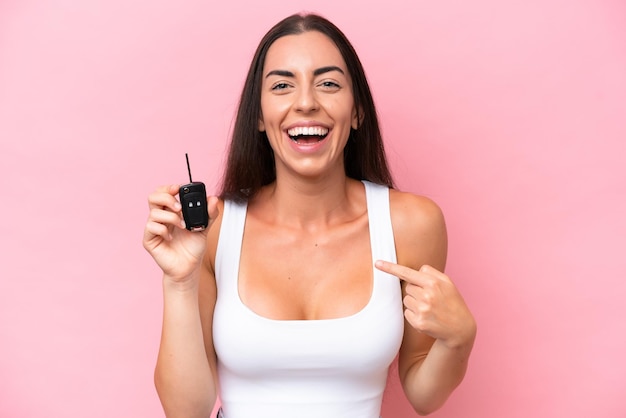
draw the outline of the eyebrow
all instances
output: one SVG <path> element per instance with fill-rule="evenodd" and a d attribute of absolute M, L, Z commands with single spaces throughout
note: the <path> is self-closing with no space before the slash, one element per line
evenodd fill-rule
<path fill-rule="evenodd" d="M 337 71 L 342 74 L 346 73 L 340 68 L 336 66 L 325 66 L 314 70 L 313 74 L 315 77 L 328 72 Z M 271 70 L 266 76 L 266 78 L 273 75 L 277 75 L 278 76 L 294 78 L 295 76 L 293 72 L 285 70 Z"/>

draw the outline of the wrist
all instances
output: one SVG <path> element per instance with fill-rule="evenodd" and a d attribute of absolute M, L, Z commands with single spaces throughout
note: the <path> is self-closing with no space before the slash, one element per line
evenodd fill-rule
<path fill-rule="evenodd" d="M 447 348 L 451 350 L 458 351 L 471 351 L 473 347 L 476 335 L 477 328 L 476 324 L 473 320 L 470 324 L 463 328 L 463 332 L 461 332 L 448 339 L 442 340 L 444 339 L 438 340 L 440 344 L 443 344 Z"/>
<path fill-rule="evenodd" d="M 164 291 L 170 291 L 183 293 L 196 292 L 198 288 L 199 280 L 199 271 L 195 271 L 183 278 L 171 276 L 167 274 L 163 274 L 163 285 Z"/>

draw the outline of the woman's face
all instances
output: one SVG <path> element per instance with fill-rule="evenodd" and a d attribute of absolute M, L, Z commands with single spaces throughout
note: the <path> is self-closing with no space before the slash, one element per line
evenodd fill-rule
<path fill-rule="evenodd" d="M 265 131 L 275 155 L 277 177 L 287 173 L 308 177 L 318 177 L 339 171 L 344 172 L 343 153 L 351 128 L 357 129 L 358 125 L 350 75 L 341 54 L 333 42 L 325 35 L 315 30 L 300 34 L 281 37 L 272 44 L 267 53 L 262 76 L 261 111 L 258 130 Z"/>

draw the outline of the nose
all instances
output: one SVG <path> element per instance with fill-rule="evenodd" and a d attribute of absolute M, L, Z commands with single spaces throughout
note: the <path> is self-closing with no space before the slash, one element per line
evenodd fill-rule
<path fill-rule="evenodd" d="M 297 111 L 305 113 L 314 111 L 319 109 L 319 104 L 313 87 L 309 86 L 305 87 L 299 88 L 295 98 L 294 108 Z"/>

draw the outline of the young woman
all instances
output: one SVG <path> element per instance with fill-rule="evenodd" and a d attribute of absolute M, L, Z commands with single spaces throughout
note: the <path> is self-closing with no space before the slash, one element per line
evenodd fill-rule
<path fill-rule="evenodd" d="M 418 413 L 427 414 L 439 408 L 463 379 L 476 333 L 476 323 L 453 282 L 442 272 L 446 261 L 447 241 L 444 220 L 439 207 L 428 199 L 395 190 L 386 161 L 373 100 L 360 61 L 348 40 L 332 23 L 317 15 L 293 15 L 278 23 L 263 37 L 252 62 L 241 97 L 220 196 L 208 198 L 210 225 L 203 233 L 186 231 L 175 185 L 159 187 L 149 198 L 150 213 L 142 242 L 163 271 L 164 313 L 162 337 L 155 375 L 156 388 L 168 417 L 208 417 L 219 394 L 224 418 L 332 418 L 378 418 L 389 365 L 398 355 L 400 379 L 408 399 Z"/>

